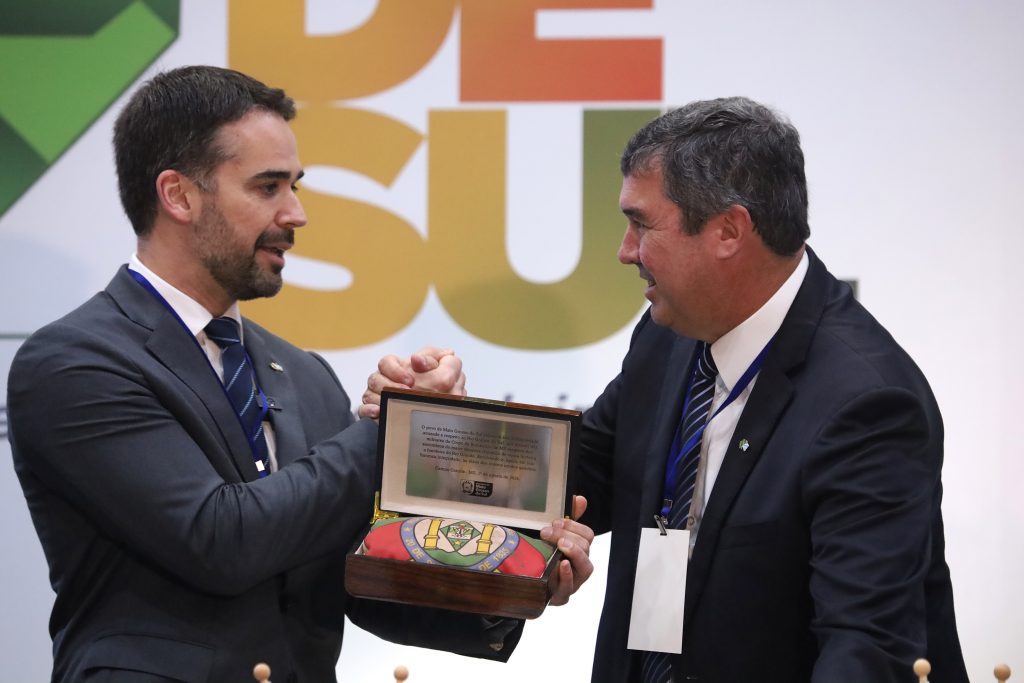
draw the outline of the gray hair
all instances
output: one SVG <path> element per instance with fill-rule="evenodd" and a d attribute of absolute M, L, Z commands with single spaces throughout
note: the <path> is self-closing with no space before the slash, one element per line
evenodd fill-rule
<path fill-rule="evenodd" d="M 783 117 L 765 106 L 742 96 L 691 103 L 662 115 L 637 132 L 626 145 L 620 164 L 623 177 L 660 168 L 663 174 L 665 196 L 681 208 L 686 232 L 699 234 L 708 219 L 734 205 L 744 206 L 751 216 L 755 230 L 772 252 L 788 257 L 798 251 L 810 234 L 807 218 L 807 192 L 803 157 L 797 130 Z"/>

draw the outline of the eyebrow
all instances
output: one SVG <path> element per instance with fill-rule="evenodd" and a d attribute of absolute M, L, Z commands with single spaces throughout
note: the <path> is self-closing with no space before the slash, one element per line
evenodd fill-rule
<path fill-rule="evenodd" d="M 628 207 L 619 207 L 622 213 L 629 218 L 636 220 L 641 221 L 646 217 L 644 213 L 641 209 L 627 206 Z"/>
<path fill-rule="evenodd" d="M 281 170 L 266 170 L 252 176 L 251 181 L 258 182 L 262 180 L 288 180 L 292 182 L 296 182 L 302 178 L 306 173 L 301 169 L 292 181 L 292 172 Z"/>

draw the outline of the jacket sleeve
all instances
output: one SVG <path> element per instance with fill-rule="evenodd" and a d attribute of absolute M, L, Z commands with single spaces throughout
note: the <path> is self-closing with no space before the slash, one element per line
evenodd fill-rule
<path fill-rule="evenodd" d="M 613 462 L 616 444 L 617 421 L 620 410 L 620 395 L 625 373 L 638 336 L 648 325 L 653 324 L 648 310 L 636 326 L 631 337 L 630 350 L 623 362 L 623 369 L 607 386 L 591 408 L 586 411 L 583 417 L 578 465 L 577 492 L 588 499 L 588 509 L 580 521 L 589 526 L 598 534 L 610 531 L 612 526 L 612 516 L 615 485 L 613 472 L 614 468 Z"/>
<path fill-rule="evenodd" d="M 100 532 L 200 591 L 233 596 L 283 571 L 338 548 L 349 546 L 365 522 L 365 515 L 349 514 L 354 510 L 371 511 L 376 429 L 371 421 L 358 422 L 323 441 L 275 475 L 245 484 L 211 463 L 211 455 L 226 459 L 225 447 L 194 393 L 186 385 L 175 383 L 162 366 L 144 367 L 110 340 L 59 324 L 42 329 L 21 348 L 13 364 L 9 382 L 10 433 L 21 474 L 39 479 L 48 495 L 56 495 L 79 510 Z M 332 374 L 330 379 L 344 397 Z"/>
<path fill-rule="evenodd" d="M 812 550 L 809 587 L 814 610 L 811 626 L 820 648 L 811 680 L 825 682 L 841 680 L 890 681 L 909 679 L 909 664 L 925 653 L 925 580 L 930 560 L 933 488 L 938 485 L 927 417 L 917 397 L 902 388 L 885 387 L 865 392 L 849 400 L 823 424 L 803 471 L 803 508 L 807 516 Z"/>
<path fill-rule="evenodd" d="M 430 608 L 417 607 L 386 602 L 360 599 L 350 601 L 347 615 L 355 624 L 381 638 L 399 644 L 430 648 L 478 658 L 507 662 L 523 633 L 524 621 L 513 619 L 491 618 L 473 614 Z"/>

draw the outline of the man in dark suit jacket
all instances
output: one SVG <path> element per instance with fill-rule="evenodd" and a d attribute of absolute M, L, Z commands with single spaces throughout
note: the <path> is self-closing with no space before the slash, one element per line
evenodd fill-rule
<path fill-rule="evenodd" d="M 333 682 L 345 615 L 388 639 L 504 661 L 521 633 L 521 623 L 351 599 L 344 591 L 344 556 L 368 523 L 374 487 L 376 427 L 372 420 L 353 421 L 348 396 L 321 357 L 298 349 L 239 315 L 237 302 L 278 292 L 286 253 L 306 219 L 294 189 L 302 172 L 289 122 L 295 107 L 284 93 L 231 70 L 189 66 L 157 76 L 133 96 L 116 121 L 115 146 L 122 201 L 139 239 L 137 253 L 104 290 L 77 310 L 36 332 L 18 352 L 9 379 L 10 436 L 15 466 L 48 561 L 56 599 L 49 627 L 54 641 L 54 681 L 245 681 L 258 661 L 270 663 L 275 681 Z M 242 376 L 265 407 L 266 462 L 257 459 L 222 383 L 226 356 L 204 327 L 219 316 L 240 324 L 249 369 Z M 462 391 L 461 362 L 445 352 L 430 352 L 405 362 L 422 387 Z M 566 546 L 573 566 L 590 573 L 583 540 Z M 561 522 L 548 536 L 572 540 L 580 527 Z M 564 601 L 574 582 L 562 583 L 555 601 Z"/>
<path fill-rule="evenodd" d="M 913 680 L 912 661 L 925 655 L 932 660 L 933 681 L 967 681 L 955 625 L 950 579 L 945 561 L 941 512 L 942 420 L 927 381 L 907 354 L 804 244 L 809 234 L 803 158 L 796 129 L 769 109 L 741 97 L 691 104 L 661 116 L 636 134 L 623 153 L 620 205 L 629 222 L 618 258 L 640 270 L 651 306 L 636 328 L 621 370 L 585 416 L 580 488 L 591 504 L 583 520 L 598 532 L 613 531 L 608 581 L 593 670 L 593 681 L 819 682 L 877 683 Z M 659 658 L 627 647 L 641 527 L 653 527 L 662 510 L 669 455 L 698 349 L 707 344 L 719 370 L 712 413 L 699 448 L 694 500 L 682 521 L 691 534 L 680 653 Z M 767 344 L 763 365 L 732 406 L 714 416 L 744 370 Z"/>
<path fill-rule="evenodd" d="M 914 680 L 911 665 L 919 656 L 931 658 L 933 683 L 967 681 L 955 623 L 950 577 L 945 560 L 941 510 L 942 420 L 926 380 L 911 359 L 804 244 L 809 234 L 803 157 L 796 129 L 772 111 L 743 97 L 693 103 L 659 117 L 633 136 L 623 153 L 620 207 L 629 221 L 618 258 L 639 268 L 651 306 L 637 325 L 620 372 L 584 416 L 578 486 L 590 504 L 582 520 L 599 533 L 613 531 L 606 593 L 593 666 L 594 682 L 644 681 L 876 683 Z M 656 574 L 637 571 L 644 527 L 655 528 L 656 521 L 669 528 L 643 545 L 663 562 L 687 567 L 686 581 L 652 597 L 653 610 L 679 609 L 683 632 L 668 634 L 664 653 L 630 649 L 631 615 L 647 623 L 654 615 L 633 611 L 634 592 L 653 583 Z M 684 459 L 675 438 L 698 355 L 708 351 L 717 369 L 710 409 L 692 459 Z M 393 359 L 371 378 L 360 414 L 376 415 L 380 388 L 403 383 Z M 690 549 L 672 557 L 661 545 L 685 529 Z"/>

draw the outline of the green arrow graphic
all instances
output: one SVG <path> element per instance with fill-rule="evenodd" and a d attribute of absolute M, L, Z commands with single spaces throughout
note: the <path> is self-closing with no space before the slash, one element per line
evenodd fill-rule
<path fill-rule="evenodd" d="M 179 0 L 80 0 L 72 3 L 48 0 L 8 0 L 0 21 L 0 212 L 1 216 L 174 40 L 178 34 Z"/>

